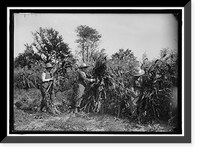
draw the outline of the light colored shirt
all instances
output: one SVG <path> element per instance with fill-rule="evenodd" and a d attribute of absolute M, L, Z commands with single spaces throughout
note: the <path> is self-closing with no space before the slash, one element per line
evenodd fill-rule
<path fill-rule="evenodd" d="M 85 72 L 81 71 L 79 71 L 80 75 L 80 76 L 83 80 L 91 82 L 92 80 L 93 79 L 87 78 L 87 77 Z"/>
<path fill-rule="evenodd" d="M 50 73 L 48 72 L 43 72 L 42 75 L 42 82 L 47 82 L 53 79 L 52 78 L 52 77 Z"/>

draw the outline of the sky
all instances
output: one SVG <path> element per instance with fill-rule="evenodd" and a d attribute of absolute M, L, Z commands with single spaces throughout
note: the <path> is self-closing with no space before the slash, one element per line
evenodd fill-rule
<path fill-rule="evenodd" d="M 40 14 L 36 13 L 28 14 L 18 13 L 14 15 L 14 57 L 18 56 L 18 54 L 24 52 L 25 48 L 24 44 L 28 43 L 29 44 L 33 43 L 33 37 L 31 33 L 37 31 L 39 27 L 48 28 L 53 28 L 59 32 L 62 36 L 64 40 L 69 46 L 74 54 L 77 49 L 78 44 L 74 42 L 77 38 L 75 30 L 79 25 L 86 25 L 95 29 L 102 35 L 101 42 L 99 45 L 99 49 L 105 49 L 107 54 L 110 56 L 115 53 L 120 49 L 128 49 L 132 50 L 135 56 L 141 61 L 142 55 L 145 51 L 149 59 L 157 58 L 161 49 L 164 48 L 168 48 L 171 50 L 177 49 L 178 45 L 177 43 L 178 35 L 178 23 L 172 14 L 93 14 L 95 13 L 87 14 L 80 14 L 76 13 L 66 14 Z"/>

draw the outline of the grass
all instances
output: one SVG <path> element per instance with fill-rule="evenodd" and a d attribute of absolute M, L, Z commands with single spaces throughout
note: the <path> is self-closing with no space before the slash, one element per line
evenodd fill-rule
<path fill-rule="evenodd" d="M 81 112 L 77 114 L 64 112 L 58 115 L 53 116 L 46 113 L 42 113 L 37 111 L 30 111 L 14 107 L 14 131 L 51 131 L 80 132 L 134 132 L 173 132 L 172 127 L 171 127 L 164 123 L 146 124 L 140 124 L 140 125 L 133 121 L 129 119 L 123 118 L 117 118 L 113 116 L 107 114 L 103 115 L 95 113 L 87 113 Z M 40 102 L 40 92 L 36 90 L 31 90 L 27 91 L 22 90 L 15 91 L 14 99 L 14 103 L 18 102 L 23 99 L 25 99 L 28 101 L 27 104 L 31 104 L 35 99 L 37 104 L 41 103 Z M 58 97 L 62 98 L 62 93 L 60 93 Z"/>
<path fill-rule="evenodd" d="M 146 125 L 148 124 L 139 125 L 127 119 L 122 119 L 107 115 L 93 114 L 89 114 L 82 112 L 77 114 L 71 113 L 63 113 L 59 115 L 55 116 L 52 116 L 45 113 L 39 113 L 39 112 L 32 114 L 27 113 L 22 110 L 16 109 L 15 107 L 15 121 L 14 126 L 15 126 L 14 130 L 19 131 L 55 131 L 78 132 L 76 131 L 85 132 L 171 132 L 172 128 L 164 124 L 158 124 Z"/>

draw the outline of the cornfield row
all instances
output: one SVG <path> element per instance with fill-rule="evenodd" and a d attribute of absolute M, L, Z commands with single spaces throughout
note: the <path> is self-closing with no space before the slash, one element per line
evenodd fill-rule
<path fill-rule="evenodd" d="M 145 59 L 142 64 L 142 68 L 145 70 L 145 74 L 142 77 L 142 82 L 141 86 L 142 90 L 138 97 L 137 94 L 132 88 L 134 82 L 134 78 L 131 71 L 134 65 L 128 69 L 124 70 L 121 66 L 116 66 L 110 61 L 105 58 L 100 58 L 96 60 L 94 67 L 90 71 L 90 76 L 97 80 L 93 83 L 88 84 L 82 105 L 82 110 L 86 112 L 97 112 L 103 114 L 107 113 L 112 114 L 118 116 L 126 116 L 139 121 L 147 122 L 151 122 L 155 120 L 166 120 L 170 119 L 170 106 L 173 86 L 177 84 L 177 59 L 173 60 L 174 56 L 172 55 L 170 56 L 161 58 L 151 62 Z M 22 89 L 35 88 L 40 88 L 41 79 L 40 78 L 41 70 L 38 65 L 31 70 L 17 69 L 14 72 L 14 87 Z M 76 84 L 76 71 L 73 67 L 69 70 L 66 70 L 66 67 L 61 67 L 55 76 L 56 80 L 54 84 L 56 90 L 65 91 L 73 92 Z M 70 93 L 68 99 L 73 102 L 73 93 L 71 93 Z"/>
<path fill-rule="evenodd" d="M 149 65 L 144 62 L 142 66 L 145 67 L 145 74 L 142 78 L 143 80 L 141 86 L 142 90 L 141 93 L 138 97 L 136 92 L 131 89 L 131 83 L 133 83 L 132 78 L 133 77 L 130 72 L 125 73 L 121 73 L 115 69 L 113 69 L 109 62 L 100 60 L 97 61 L 95 66 L 92 72 L 93 77 L 97 80 L 94 84 L 92 84 L 87 88 L 87 92 L 84 98 L 85 99 L 82 106 L 84 111 L 91 112 L 110 113 L 115 114 L 118 116 L 123 115 L 131 117 L 140 121 L 151 122 L 154 120 L 168 120 L 170 117 L 170 107 L 172 92 L 172 88 L 175 84 L 177 77 L 175 70 L 175 64 L 168 64 L 169 58 L 164 58 L 155 61 Z"/>

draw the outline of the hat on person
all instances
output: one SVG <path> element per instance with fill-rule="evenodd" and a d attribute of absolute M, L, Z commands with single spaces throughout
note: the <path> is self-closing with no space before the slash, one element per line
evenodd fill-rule
<path fill-rule="evenodd" d="M 49 63 L 47 63 L 46 66 L 46 68 L 52 68 L 53 66 Z"/>
<path fill-rule="evenodd" d="M 86 68 L 90 66 L 86 65 L 86 63 L 82 63 L 79 67 L 80 68 Z"/>
<path fill-rule="evenodd" d="M 133 71 L 133 75 L 136 76 L 140 76 L 146 73 L 145 72 L 144 70 L 143 70 L 139 67 L 135 67 Z"/>

